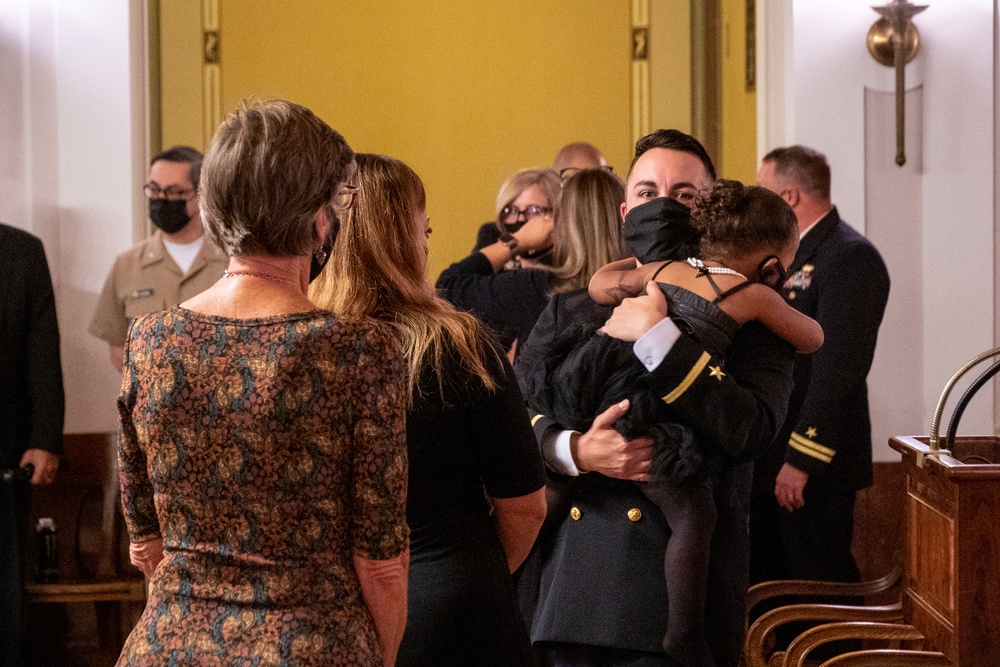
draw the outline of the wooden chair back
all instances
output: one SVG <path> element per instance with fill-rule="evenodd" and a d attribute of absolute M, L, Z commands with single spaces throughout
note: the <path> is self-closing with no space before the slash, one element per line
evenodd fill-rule
<path fill-rule="evenodd" d="M 847 653 L 832 658 L 823 663 L 820 667 L 949 667 L 953 664 L 941 653 L 935 652 L 903 650 L 882 649 Z"/>
<path fill-rule="evenodd" d="M 145 603 L 145 582 L 141 573 L 128 562 L 128 541 L 120 506 L 114 434 L 107 433 L 64 434 L 64 451 L 59 475 L 52 485 L 36 488 L 32 495 L 30 527 L 34 528 L 40 517 L 51 517 L 55 520 L 59 579 L 57 583 L 28 583 L 26 602 L 36 604 L 82 602 L 97 603 L 100 644 L 112 650 L 123 641 L 122 629 L 131 630 Z M 34 560 L 27 567 L 29 582 L 34 578 Z"/>

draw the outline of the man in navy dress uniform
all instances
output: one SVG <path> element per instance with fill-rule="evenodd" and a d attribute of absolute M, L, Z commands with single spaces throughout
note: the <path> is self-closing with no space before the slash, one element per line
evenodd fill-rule
<path fill-rule="evenodd" d="M 795 363 L 794 388 L 785 424 L 768 452 L 756 464 L 751 518 L 751 578 L 752 582 L 786 578 L 857 582 L 860 575 L 851 551 L 855 492 L 872 484 L 872 445 L 866 381 L 889 292 L 889 276 L 876 247 L 841 220 L 830 198 L 830 167 L 820 152 L 802 146 L 774 149 L 763 158 L 757 183 L 781 195 L 795 212 L 802 237 L 783 292 L 790 305 L 821 323 L 826 337 L 823 347 L 811 355 L 800 355 Z"/>
<path fill-rule="evenodd" d="M 600 415 L 585 434 L 565 431 L 541 414 L 532 418 L 550 474 L 550 486 L 557 489 L 568 511 L 550 518 L 523 573 L 521 590 L 534 644 L 546 650 L 556 666 L 657 666 L 681 664 L 664 653 L 661 643 L 668 623 L 663 558 L 670 531 L 661 513 L 632 482 L 646 480 L 652 448 L 649 440 L 626 441 L 612 426 L 628 407 L 619 403 Z M 715 494 L 718 518 L 712 537 L 705 631 L 717 665 L 736 665 L 741 655 L 749 552 L 747 525 L 753 458 L 770 444 L 784 418 L 790 392 L 794 350 L 759 323 L 751 322 L 739 329 L 723 360 L 713 358 L 695 338 L 682 333 L 666 315 L 666 304 L 659 289 L 646 298 L 625 300 L 608 323 L 610 335 L 635 342 L 634 351 L 650 374 L 643 381 L 663 399 L 675 420 L 689 426 L 697 437 L 728 457 Z M 627 183 L 623 216 L 634 207 L 662 196 L 687 204 L 716 177 L 710 158 L 697 140 L 676 130 L 660 130 L 639 140 Z M 594 303 L 585 290 L 555 295 L 524 346 L 516 370 L 522 383 L 539 381 L 535 360 L 559 332 L 576 325 L 596 331 L 611 314 L 611 308 Z"/>

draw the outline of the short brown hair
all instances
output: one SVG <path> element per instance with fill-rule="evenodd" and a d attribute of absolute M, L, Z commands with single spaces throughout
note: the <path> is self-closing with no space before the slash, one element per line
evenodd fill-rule
<path fill-rule="evenodd" d="M 658 148 L 688 153 L 698 158 L 702 163 L 711 180 L 715 181 L 717 177 L 714 165 L 704 146 L 692 136 L 675 129 L 659 129 L 639 139 L 635 147 L 634 157 L 630 166 L 629 175 L 640 157 L 646 152 L 654 148 Z"/>
<path fill-rule="evenodd" d="M 825 200 L 830 200 L 831 171 L 825 155 L 819 151 L 800 145 L 795 145 L 788 147 L 776 148 L 764 156 L 762 163 L 773 162 L 775 167 L 775 175 L 788 180 L 792 182 L 805 192 L 816 199 Z"/>
<path fill-rule="evenodd" d="M 160 161 L 185 164 L 189 164 L 189 179 L 192 187 L 197 190 L 199 186 L 200 175 L 203 161 L 203 154 L 193 147 L 182 145 L 178 145 L 169 148 L 155 155 L 150 162 L 150 166 Z"/>
<path fill-rule="evenodd" d="M 230 114 L 217 131 L 205 157 L 200 182 L 200 204 L 207 235 L 230 256 L 253 254 L 283 257 L 310 254 L 318 243 L 314 233 L 314 217 L 317 211 L 330 204 L 339 186 L 350 176 L 355 155 L 344 138 L 305 107 L 283 100 L 245 101 Z"/>

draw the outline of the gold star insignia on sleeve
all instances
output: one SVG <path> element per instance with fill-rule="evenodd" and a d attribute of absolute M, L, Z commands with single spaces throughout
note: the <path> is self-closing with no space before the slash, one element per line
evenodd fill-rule
<path fill-rule="evenodd" d="M 815 438 L 817 435 L 817 429 L 814 427 L 808 427 L 805 434 L 807 438 Z"/>
<path fill-rule="evenodd" d="M 716 377 L 720 381 L 727 375 L 722 371 L 721 366 L 709 366 L 710 372 L 710 377 Z"/>

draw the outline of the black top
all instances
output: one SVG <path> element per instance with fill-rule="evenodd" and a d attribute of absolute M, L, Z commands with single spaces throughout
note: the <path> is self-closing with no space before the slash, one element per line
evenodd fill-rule
<path fill-rule="evenodd" d="M 489 260 L 483 253 L 476 251 L 461 261 L 453 264 L 442 272 L 436 284 L 441 296 L 461 310 L 470 312 L 483 322 L 494 333 L 505 350 L 509 349 L 514 340 L 526 341 L 537 319 L 545 307 L 558 280 L 553 273 L 544 269 L 528 268 L 495 272 Z"/>
<path fill-rule="evenodd" d="M 0 468 L 16 467 L 25 449 L 39 449 L 58 454 L 62 451 L 62 438 L 64 414 L 64 393 L 60 360 L 60 347 L 55 300 L 43 245 L 36 236 L 0 223 Z"/>
<path fill-rule="evenodd" d="M 477 232 L 477 236 L 473 252 L 479 251 L 479 250 L 498 241 L 500 236 L 500 231 L 496 222 L 486 222 L 481 225 Z"/>
<path fill-rule="evenodd" d="M 484 360 L 500 387 L 492 394 L 466 370 L 453 350 L 446 351 L 444 392 L 430 368 L 424 370 L 407 421 L 409 468 L 407 519 L 411 529 L 411 556 L 407 625 L 397 665 L 530 665 L 528 635 L 517 606 L 505 555 L 491 518 L 486 497 L 507 498 L 530 494 L 545 485 L 544 468 L 513 371 L 502 352 L 488 349 Z"/>

